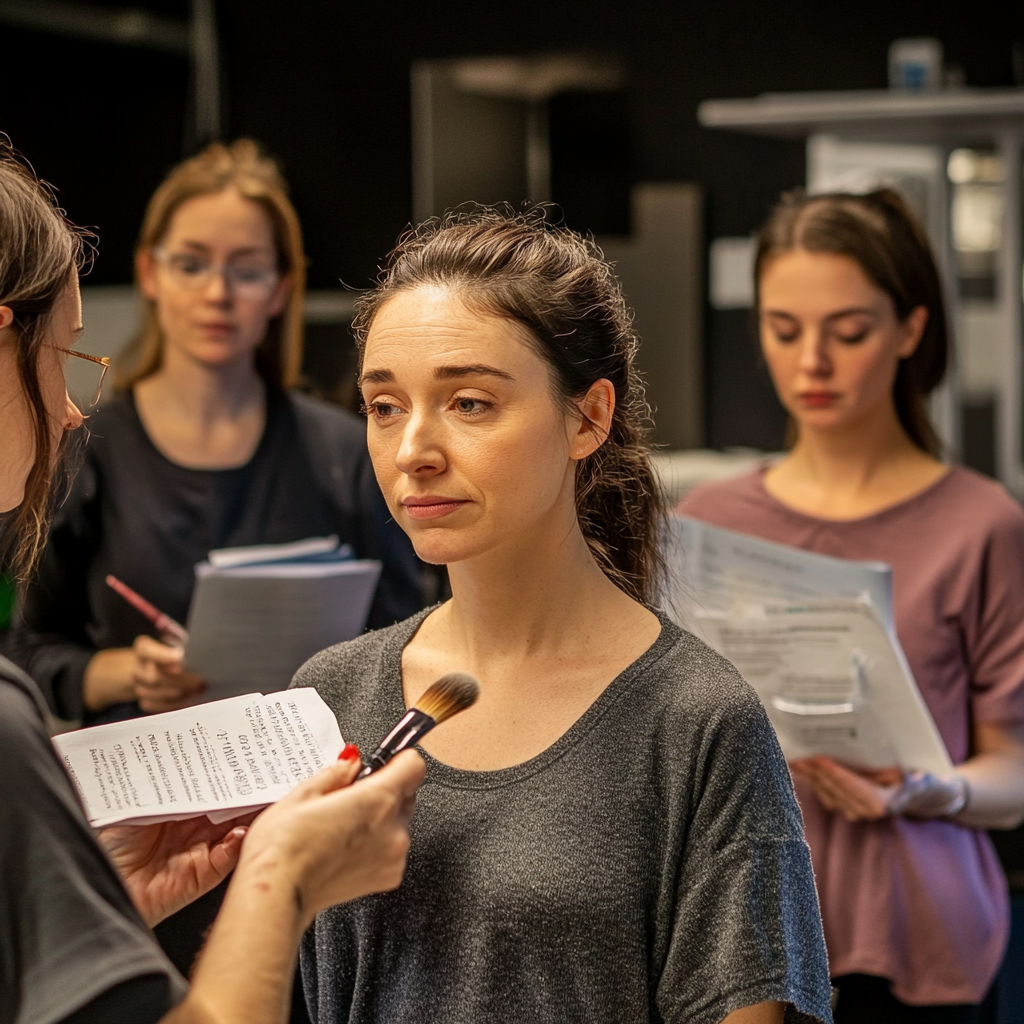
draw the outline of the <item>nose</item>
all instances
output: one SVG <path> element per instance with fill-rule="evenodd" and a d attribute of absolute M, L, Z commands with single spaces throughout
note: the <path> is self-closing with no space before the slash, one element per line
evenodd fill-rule
<path fill-rule="evenodd" d="M 826 377 L 832 372 L 825 335 L 820 330 L 806 329 L 803 333 L 799 343 L 800 347 L 798 362 L 799 369 L 807 375 L 815 377 Z"/>
<path fill-rule="evenodd" d="M 75 403 L 65 394 L 66 401 L 64 415 L 62 419 L 61 425 L 64 431 L 68 431 L 77 429 L 82 426 L 85 417 Z"/>
<path fill-rule="evenodd" d="M 444 472 L 447 464 L 439 428 L 428 415 L 413 412 L 405 425 L 396 457 L 396 467 L 404 474 L 409 476 L 434 475 Z"/>
<path fill-rule="evenodd" d="M 213 271 L 203 293 L 208 300 L 220 306 L 231 302 L 232 294 L 226 271 L 222 268 Z"/>

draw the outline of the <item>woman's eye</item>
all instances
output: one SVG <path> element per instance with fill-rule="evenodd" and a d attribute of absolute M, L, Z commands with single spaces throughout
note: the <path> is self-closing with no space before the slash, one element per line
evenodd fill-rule
<path fill-rule="evenodd" d="M 478 414 L 490 407 L 491 403 L 483 401 L 479 399 L 467 397 L 459 397 L 454 400 L 453 406 L 456 412 L 468 415 Z"/>
<path fill-rule="evenodd" d="M 846 333 L 840 332 L 836 334 L 837 340 L 844 344 L 856 344 L 863 341 L 870 332 L 866 329 L 852 333 Z"/>
<path fill-rule="evenodd" d="M 180 258 L 174 261 L 175 269 L 186 275 L 197 275 L 206 272 L 209 265 L 202 261 L 188 258 Z"/>
<path fill-rule="evenodd" d="M 376 418 L 380 420 L 384 420 L 392 418 L 400 413 L 400 408 L 396 405 L 390 403 L 377 401 L 379 402 L 364 403 L 361 407 L 361 411 L 370 418 Z"/>
<path fill-rule="evenodd" d="M 777 340 L 786 343 L 797 340 L 800 332 L 789 330 L 784 331 L 776 329 L 774 332 Z"/>

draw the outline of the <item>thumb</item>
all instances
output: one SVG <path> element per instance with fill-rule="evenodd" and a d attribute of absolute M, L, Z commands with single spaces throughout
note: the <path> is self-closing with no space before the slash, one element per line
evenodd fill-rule
<path fill-rule="evenodd" d="M 244 838 L 248 830 L 246 827 L 235 827 L 222 840 L 211 848 L 209 857 L 211 865 L 220 877 L 224 877 L 236 866 L 241 853 Z"/>
<path fill-rule="evenodd" d="M 351 749 L 355 756 L 349 756 L 334 763 L 323 769 L 299 785 L 293 792 L 300 796 L 323 795 L 350 786 L 363 766 L 358 756 L 358 748 L 349 743 L 342 752 L 342 756 L 346 755 Z"/>

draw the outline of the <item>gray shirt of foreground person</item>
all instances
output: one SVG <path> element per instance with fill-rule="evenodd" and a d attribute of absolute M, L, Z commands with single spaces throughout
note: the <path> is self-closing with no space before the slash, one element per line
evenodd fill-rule
<path fill-rule="evenodd" d="M 654 646 L 615 679 L 578 721 L 546 751 L 519 766 L 485 773 L 455 769 L 426 755 L 428 770 L 418 801 L 405 880 L 397 891 L 358 900 L 321 913 L 302 944 L 302 972 L 312 1019 L 320 1024 L 497 1024 L 629 1024 L 641 1022 L 716 1024 L 734 1009 L 765 1001 L 788 1001 L 787 1022 L 830 1021 L 829 976 L 810 859 L 787 767 L 759 700 L 728 662 L 665 619 Z M 323 652 L 299 669 L 292 686 L 314 686 L 339 717 L 343 736 L 368 754 L 405 711 L 401 678 L 401 652 L 426 616 L 422 615 Z"/>

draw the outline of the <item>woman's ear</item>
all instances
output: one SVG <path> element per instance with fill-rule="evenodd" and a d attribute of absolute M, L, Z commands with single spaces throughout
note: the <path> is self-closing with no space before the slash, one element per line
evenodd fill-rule
<path fill-rule="evenodd" d="M 145 298 L 155 302 L 157 298 L 156 279 L 156 262 L 150 250 L 143 250 L 137 253 L 135 260 L 136 275 L 140 289 Z"/>
<path fill-rule="evenodd" d="M 903 322 L 904 337 L 897 352 L 900 359 L 909 358 L 916 350 L 921 341 L 929 319 L 929 309 L 924 306 L 916 306 Z"/>
<path fill-rule="evenodd" d="M 586 394 L 575 403 L 580 415 L 580 421 L 573 436 L 570 440 L 570 459 L 580 460 L 590 455 L 602 445 L 610 433 L 616 401 L 614 386 L 609 380 L 602 378 L 592 384 Z"/>
<path fill-rule="evenodd" d="M 287 273 L 280 280 L 273 294 L 268 310 L 268 316 L 272 318 L 280 315 L 283 311 L 291 293 L 293 282 L 293 274 Z"/>
<path fill-rule="evenodd" d="M 12 325 L 14 321 L 14 314 L 12 309 L 8 306 L 0 305 L 0 331 L 4 330 Z"/>

